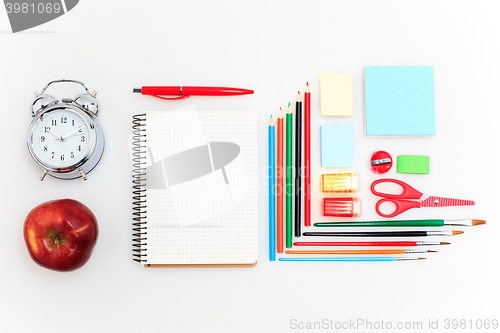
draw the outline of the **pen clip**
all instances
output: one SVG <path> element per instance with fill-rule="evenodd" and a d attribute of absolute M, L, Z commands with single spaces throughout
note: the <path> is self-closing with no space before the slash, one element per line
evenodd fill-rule
<path fill-rule="evenodd" d="M 175 100 L 184 99 L 189 97 L 189 95 L 183 95 L 183 96 L 168 98 L 170 97 L 164 97 L 160 95 L 151 95 L 151 96 L 166 100 Z"/>

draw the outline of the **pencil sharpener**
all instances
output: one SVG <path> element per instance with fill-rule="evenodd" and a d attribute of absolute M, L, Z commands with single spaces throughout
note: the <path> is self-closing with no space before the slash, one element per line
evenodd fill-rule
<path fill-rule="evenodd" d="M 393 162 L 392 158 L 390 154 L 384 151 L 378 151 L 374 153 L 373 153 L 370 158 L 370 165 L 371 171 L 377 174 L 382 174 L 387 172 L 392 168 Z"/>
<path fill-rule="evenodd" d="M 324 208 L 323 215 L 331 217 L 360 217 L 362 210 L 361 199 L 356 197 L 340 197 L 338 198 L 324 198 Z"/>
<path fill-rule="evenodd" d="M 354 193 L 360 191 L 360 178 L 359 174 L 355 173 L 343 173 L 339 174 L 323 174 L 322 177 L 322 185 L 321 183 L 322 192 L 327 193 Z"/>

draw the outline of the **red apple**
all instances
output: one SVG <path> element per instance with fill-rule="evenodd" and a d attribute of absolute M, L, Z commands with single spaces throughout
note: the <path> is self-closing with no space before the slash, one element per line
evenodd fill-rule
<path fill-rule="evenodd" d="M 89 208 L 76 200 L 68 199 L 61 199 L 43 203 L 31 210 L 25 220 L 24 227 L 24 237 L 31 258 L 42 267 L 61 272 L 73 271 L 81 267 L 89 260 L 98 237 L 98 226 L 96 218 Z"/>

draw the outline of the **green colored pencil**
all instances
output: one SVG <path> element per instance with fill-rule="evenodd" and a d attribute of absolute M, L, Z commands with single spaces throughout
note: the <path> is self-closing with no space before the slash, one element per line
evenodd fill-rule
<path fill-rule="evenodd" d="M 414 227 L 416 226 L 427 227 L 460 226 L 474 226 L 483 224 L 487 223 L 483 220 L 470 219 L 460 220 L 450 220 L 430 219 L 425 220 L 404 220 L 382 221 L 365 221 L 343 222 L 323 222 L 315 223 L 314 226 L 319 227 Z"/>
<path fill-rule="evenodd" d="M 291 248 L 292 246 L 292 193 L 292 170 L 293 172 L 292 163 L 292 110 L 289 102 L 286 117 L 286 248 Z"/>

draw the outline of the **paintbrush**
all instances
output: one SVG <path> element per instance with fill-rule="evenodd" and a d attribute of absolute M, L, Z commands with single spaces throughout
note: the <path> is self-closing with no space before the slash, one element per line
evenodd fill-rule
<path fill-rule="evenodd" d="M 461 234 L 465 233 L 463 231 L 451 230 L 446 231 L 397 231 L 375 232 L 305 232 L 301 235 L 306 236 L 319 236 L 354 237 L 416 237 L 439 236 L 452 236 Z"/>
<path fill-rule="evenodd" d="M 404 220 L 382 221 L 364 221 L 342 222 L 322 222 L 314 223 L 314 226 L 321 227 L 392 227 L 414 227 L 418 226 L 427 227 L 460 226 L 474 226 L 486 224 L 486 221 L 482 220 L 474 219 L 449 220 L 433 219 L 429 219 L 427 220 Z"/>
<path fill-rule="evenodd" d="M 398 257 L 323 257 L 321 258 L 279 258 L 279 261 L 399 261 L 418 260 L 422 260 L 427 258 L 420 258 Z"/>
<path fill-rule="evenodd" d="M 451 244 L 447 242 L 435 242 L 413 241 L 377 241 L 375 242 L 371 241 L 369 242 L 294 242 L 293 245 L 296 246 L 402 246 L 406 247 L 421 246 L 429 246 L 446 245 Z"/>
<path fill-rule="evenodd" d="M 408 250 L 400 249 L 383 249 L 379 250 L 289 250 L 284 253 L 289 254 L 347 254 L 345 255 L 354 254 L 365 254 L 369 255 L 374 254 L 400 254 L 423 253 L 437 253 L 438 251 L 418 249 L 412 249 Z"/>

